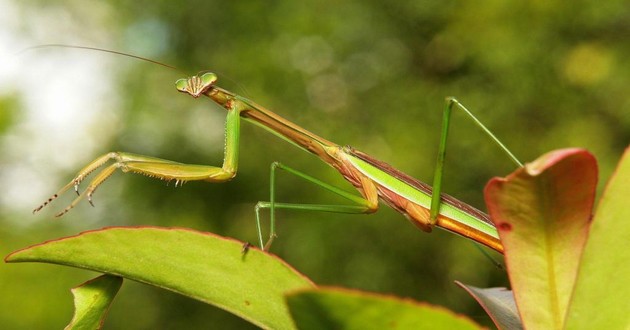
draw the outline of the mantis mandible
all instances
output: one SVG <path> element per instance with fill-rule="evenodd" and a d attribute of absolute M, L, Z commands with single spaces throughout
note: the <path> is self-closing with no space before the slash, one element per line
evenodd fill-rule
<path fill-rule="evenodd" d="M 78 195 L 68 206 L 55 216 L 62 216 L 85 198 L 92 204 L 92 195 L 99 186 L 116 171 L 135 173 L 168 181 L 175 180 L 176 185 L 188 181 L 226 182 L 237 174 L 241 120 L 251 122 L 299 148 L 313 154 L 336 170 L 360 192 L 359 197 L 277 162 L 272 164 L 270 174 L 270 198 L 268 202 L 259 202 L 256 206 L 256 221 L 259 244 L 263 250 L 268 250 L 276 236 L 275 209 L 293 209 L 343 213 L 373 213 L 378 209 L 380 200 L 400 213 L 423 231 L 430 232 L 436 226 L 476 241 L 499 252 L 503 251 L 497 231 L 487 215 L 469 205 L 441 192 L 442 174 L 451 113 L 453 109 L 460 109 L 470 117 L 508 156 L 517 166 L 523 166 L 515 157 L 470 111 L 454 98 L 448 97 L 444 108 L 440 144 L 432 187 L 396 169 L 389 165 L 351 147 L 338 145 L 310 132 L 246 98 L 216 86 L 217 76 L 214 72 L 175 81 L 177 90 L 196 98 L 205 96 L 227 110 L 223 166 L 193 165 L 126 152 L 110 152 L 99 157 L 86 166 L 68 183 L 32 212 L 37 212 L 72 187 Z M 350 201 L 353 205 L 332 205 L 284 203 L 275 201 L 275 173 L 279 168 L 317 185 Z M 260 209 L 270 209 L 269 238 L 264 242 L 260 217 Z M 110 161 L 114 162 L 98 172 L 83 192 L 79 192 L 79 186 L 86 177 Z M 140 57 L 106 50 L 99 50 L 134 57 Z M 73 48 L 92 48 L 76 46 L 63 46 Z"/>

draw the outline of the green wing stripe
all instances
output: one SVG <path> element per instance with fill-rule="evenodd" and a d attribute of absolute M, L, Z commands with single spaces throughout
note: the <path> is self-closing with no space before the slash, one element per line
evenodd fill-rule
<path fill-rule="evenodd" d="M 430 209 L 432 189 L 427 185 L 416 180 L 398 171 L 392 173 L 390 165 L 384 166 L 379 162 L 370 158 L 366 159 L 364 154 L 352 149 L 351 153 L 346 153 L 350 162 L 360 171 L 365 175 L 380 185 L 421 206 Z M 490 223 L 487 215 L 452 197 L 442 194 L 442 204 L 440 208 L 440 214 L 453 219 L 496 238 L 498 238 L 498 234 L 495 227 Z"/>

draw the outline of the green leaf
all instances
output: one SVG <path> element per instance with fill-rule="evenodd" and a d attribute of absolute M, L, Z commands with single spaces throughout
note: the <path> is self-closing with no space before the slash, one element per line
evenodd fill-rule
<path fill-rule="evenodd" d="M 65 329 L 101 329 L 112 301 L 121 287 L 123 280 L 120 276 L 102 275 L 80 285 L 71 290 L 74 297 L 75 312 L 71 321 Z"/>
<path fill-rule="evenodd" d="M 119 276 L 170 290 L 227 310 L 263 328 L 290 329 L 294 327 L 284 300 L 284 294 L 289 291 L 315 287 L 312 282 L 278 258 L 254 248 L 242 255 L 242 242 L 210 234 L 186 229 L 145 227 L 113 227 L 94 231 L 85 232 L 75 236 L 47 242 L 15 252 L 6 258 L 6 262 L 48 262 L 82 268 Z"/>
<path fill-rule="evenodd" d="M 289 308 L 299 329 L 305 330 L 334 329 L 437 329 L 479 329 L 481 328 L 465 316 L 458 315 L 443 308 L 413 301 L 409 299 L 403 299 L 336 288 L 321 288 L 317 289 L 309 289 L 291 293 L 286 297 Z"/>
<path fill-rule="evenodd" d="M 456 284 L 465 289 L 470 295 L 474 297 L 492 319 L 496 326 L 500 329 L 507 329 L 511 330 L 516 329 L 523 329 L 512 291 L 502 288 L 487 288 L 485 289 L 463 284 L 463 283 L 456 281 Z"/>
<path fill-rule="evenodd" d="M 586 329 L 630 329 L 630 305 L 627 300 L 630 295 L 630 250 L 628 246 L 630 239 L 630 208 L 628 204 L 630 193 L 630 148 L 627 148 L 613 176 L 609 181 L 604 193 L 599 202 L 590 233 L 588 241 L 584 250 L 572 300 L 567 318 L 567 329 L 574 329 L 579 328 Z"/>
<path fill-rule="evenodd" d="M 524 326 L 530 328 L 560 329 L 563 325 L 579 264 L 579 260 L 588 232 L 588 227 L 591 217 L 597 179 L 597 166 L 594 157 L 583 149 L 564 149 L 548 153 L 505 178 L 495 178 L 488 183 L 485 190 L 486 203 L 491 217 L 496 225 L 505 250 L 506 263 L 509 273 L 511 283 Z"/>

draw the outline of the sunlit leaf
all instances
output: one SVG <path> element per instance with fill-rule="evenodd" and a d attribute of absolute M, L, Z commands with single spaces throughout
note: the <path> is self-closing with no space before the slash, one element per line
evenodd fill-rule
<path fill-rule="evenodd" d="M 630 242 L 630 208 L 628 204 L 630 193 L 630 147 L 625 153 L 599 202 L 586 246 L 584 250 L 572 300 L 567 318 L 567 329 L 630 329 L 630 305 L 627 300 L 630 295 L 630 250 L 627 246 Z"/>
<path fill-rule="evenodd" d="M 284 300 L 284 293 L 298 289 L 312 288 L 315 284 L 274 256 L 251 247 L 246 254 L 242 254 L 242 242 L 188 229 L 144 227 L 113 227 L 83 233 L 79 235 L 43 243 L 15 252 L 6 258 L 6 262 L 46 262 L 82 268 L 119 276 L 167 289 L 222 308 L 264 328 L 290 329 L 294 327 Z"/>
<path fill-rule="evenodd" d="M 532 328 L 558 329 L 562 327 L 577 272 L 580 257 L 588 232 L 588 227 L 591 217 L 597 179 L 597 166 L 594 157 L 583 149 L 565 149 L 548 153 L 505 178 L 495 178 L 488 183 L 485 192 L 486 203 L 491 217 L 496 225 L 505 250 L 506 263 L 509 273 L 511 283 L 524 326 Z"/>

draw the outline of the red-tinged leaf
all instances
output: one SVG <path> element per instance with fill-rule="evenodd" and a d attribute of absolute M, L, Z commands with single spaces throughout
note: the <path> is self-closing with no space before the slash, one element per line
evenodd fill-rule
<path fill-rule="evenodd" d="M 539 329 L 558 329 L 562 328 L 578 268 L 579 260 L 588 232 L 588 227 L 591 217 L 597 179 L 597 166 L 594 157 L 583 149 L 565 149 L 548 153 L 505 178 L 493 178 L 485 188 L 485 197 L 490 215 L 498 230 L 502 242 L 505 248 L 505 257 L 512 287 L 523 323 L 526 328 Z"/>
<path fill-rule="evenodd" d="M 72 319 L 65 329 L 67 330 L 74 329 L 101 329 L 110 306 L 113 300 L 121 286 L 123 281 L 122 277 L 107 275 L 102 275 L 80 285 L 72 289 L 72 293 L 74 297 L 75 312 Z"/>
<path fill-rule="evenodd" d="M 630 293 L 630 207 L 628 203 L 630 199 L 630 146 L 625 152 L 606 188 L 599 202 L 590 231 L 589 238 L 583 253 L 574 291 L 567 318 L 566 329 L 630 329 L 630 305 L 629 301 Z"/>
<path fill-rule="evenodd" d="M 302 330 L 337 329 L 431 329 L 435 330 L 444 329 L 481 329 L 478 325 L 465 316 L 456 314 L 444 308 L 414 301 L 410 299 L 404 299 L 338 288 L 319 288 L 313 289 L 300 290 L 287 295 L 287 303 L 298 328 Z"/>
<path fill-rule="evenodd" d="M 474 297 L 492 319 L 498 329 L 514 330 L 523 329 L 512 291 L 508 290 L 505 288 L 479 288 L 456 281 L 456 284 L 465 289 L 470 295 Z"/>
<path fill-rule="evenodd" d="M 8 262 L 46 262 L 82 268 L 119 276 L 167 289 L 222 308 L 264 328 L 283 329 L 293 329 L 294 325 L 284 300 L 284 294 L 289 291 L 315 287 L 311 281 L 276 257 L 252 247 L 243 256 L 242 251 L 243 243 L 208 233 L 179 228 L 133 227 L 113 227 L 83 233 L 74 236 L 47 242 L 18 251 L 4 259 Z"/>

